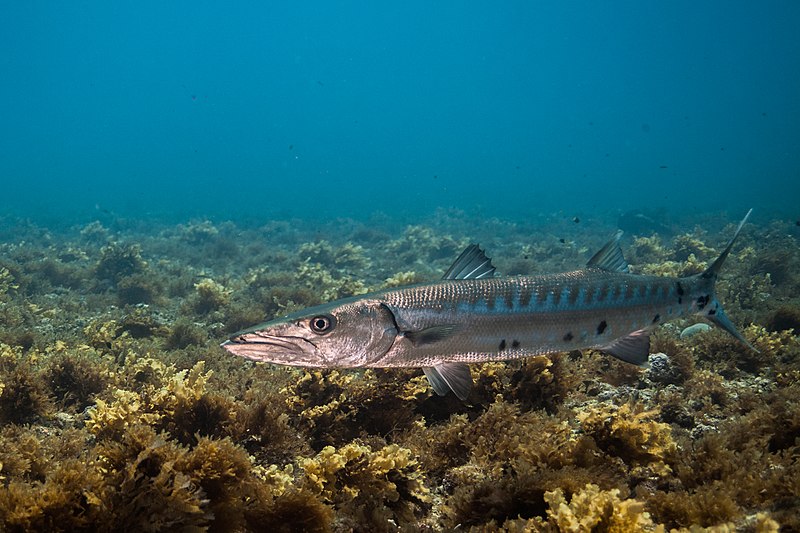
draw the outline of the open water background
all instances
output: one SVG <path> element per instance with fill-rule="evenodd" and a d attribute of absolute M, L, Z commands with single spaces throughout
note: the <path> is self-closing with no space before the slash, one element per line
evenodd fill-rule
<path fill-rule="evenodd" d="M 235 220 L 368 218 L 378 213 L 404 220 L 424 219 L 441 206 L 520 222 L 544 214 L 616 214 L 633 208 L 662 208 L 671 213 L 729 210 L 736 219 L 751 205 L 759 215 L 797 217 L 800 184 L 800 3 L 794 1 L 550 2 L 155 2 L 5 2 L 0 10 L 0 212 L 50 224 L 84 222 L 103 217 Z"/>

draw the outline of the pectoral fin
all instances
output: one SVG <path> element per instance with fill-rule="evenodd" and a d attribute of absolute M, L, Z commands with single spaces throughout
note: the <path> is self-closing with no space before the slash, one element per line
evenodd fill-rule
<path fill-rule="evenodd" d="M 642 366 L 646 365 L 649 357 L 650 339 L 650 329 L 642 329 L 633 332 L 626 336 L 617 339 L 606 345 L 598 349 L 626 362 Z"/>
<path fill-rule="evenodd" d="M 407 331 L 403 332 L 404 336 L 416 347 L 418 347 L 437 342 L 445 339 L 453 335 L 458 328 L 458 325 L 454 324 L 444 324 L 427 328 L 417 331 Z"/>
<path fill-rule="evenodd" d="M 430 367 L 425 367 L 423 370 L 434 391 L 441 396 L 445 395 L 451 389 L 460 400 L 465 401 L 469 395 L 472 383 L 471 373 L 468 365 L 461 363 L 446 363 Z"/>

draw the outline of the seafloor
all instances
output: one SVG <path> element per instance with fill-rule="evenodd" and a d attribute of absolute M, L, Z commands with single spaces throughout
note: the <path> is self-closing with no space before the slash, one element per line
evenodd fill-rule
<path fill-rule="evenodd" d="M 475 385 L 468 402 L 433 394 L 420 370 L 308 371 L 249 362 L 227 354 L 217 345 L 231 332 L 294 309 L 387 286 L 437 279 L 468 242 L 481 242 L 503 276 L 579 269 L 613 232 L 616 220 L 556 215 L 522 224 L 446 211 L 407 227 L 383 216 L 364 221 L 190 222 L 175 225 L 112 217 L 61 229 L 16 219 L 0 219 L 0 531 L 440 531 L 636 531 L 693 530 L 798 531 L 800 521 L 800 226 L 759 212 L 743 230 L 717 287 L 728 314 L 760 352 L 752 352 L 724 333 L 713 329 L 681 338 L 680 332 L 697 321 L 686 318 L 658 328 L 653 340 L 651 369 L 644 370 L 590 350 L 473 366 Z M 635 272 L 680 276 L 697 272 L 720 252 L 743 213 L 710 213 L 665 219 L 628 231 L 622 245 Z"/>

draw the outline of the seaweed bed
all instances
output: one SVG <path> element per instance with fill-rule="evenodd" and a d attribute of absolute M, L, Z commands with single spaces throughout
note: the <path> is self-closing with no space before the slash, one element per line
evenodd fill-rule
<path fill-rule="evenodd" d="M 761 353 L 753 353 L 716 329 L 681 339 L 680 331 L 696 321 L 689 319 L 662 326 L 654 335 L 650 368 L 644 371 L 592 351 L 473 366 L 475 386 L 468 402 L 434 395 L 419 370 L 313 371 L 253 363 L 227 355 L 217 344 L 231 332 L 294 309 L 382 287 L 437 279 L 470 239 L 481 242 L 503 274 L 540 273 L 579 268 L 613 231 L 611 222 L 552 217 L 524 225 L 498 220 L 476 222 L 463 213 L 442 211 L 423 224 L 396 228 L 390 220 L 338 221 L 320 227 L 300 220 L 252 225 L 203 221 L 174 225 L 113 219 L 58 230 L 11 218 L 0 221 L 0 530 L 402 531 L 469 530 L 547 531 L 800 530 L 800 235 L 793 223 L 779 220 L 747 225 L 717 286 L 726 310 Z M 717 254 L 733 232 L 733 214 L 717 214 L 674 222 L 676 236 L 626 235 L 622 247 L 637 272 L 678 275 L 696 272 Z"/>

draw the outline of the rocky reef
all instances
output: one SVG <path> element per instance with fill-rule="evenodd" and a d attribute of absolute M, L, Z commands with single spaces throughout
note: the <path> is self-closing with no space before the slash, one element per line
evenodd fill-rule
<path fill-rule="evenodd" d="M 436 280 L 470 239 L 484 243 L 502 273 L 544 273 L 580 267 L 614 230 L 609 224 L 552 219 L 535 227 L 494 220 L 474 226 L 468 216 L 450 211 L 408 228 L 343 220 L 327 233 L 301 222 L 274 221 L 257 227 L 202 220 L 172 226 L 120 220 L 111 229 L 96 221 L 78 227 L 46 228 L 5 219 L 0 260 L 0 530 L 5 531 L 621 531 L 800 531 L 800 246 L 781 221 L 746 226 L 718 285 L 719 296 L 757 353 L 716 329 L 696 328 L 681 336 L 696 320 L 678 320 L 660 327 L 654 335 L 650 368 L 639 369 L 590 350 L 472 366 L 475 385 L 468 401 L 434 395 L 420 370 L 307 370 L 252 363 L 229 355 L 217 346 L 231 332 L 292 310 L 385 287 Z M 726 214 L 711 228 L 687 219 L 673 237 L 631 234 L 623 244 L 635 272 L 687 276 L 712 261 L 733 231 Z"/>

